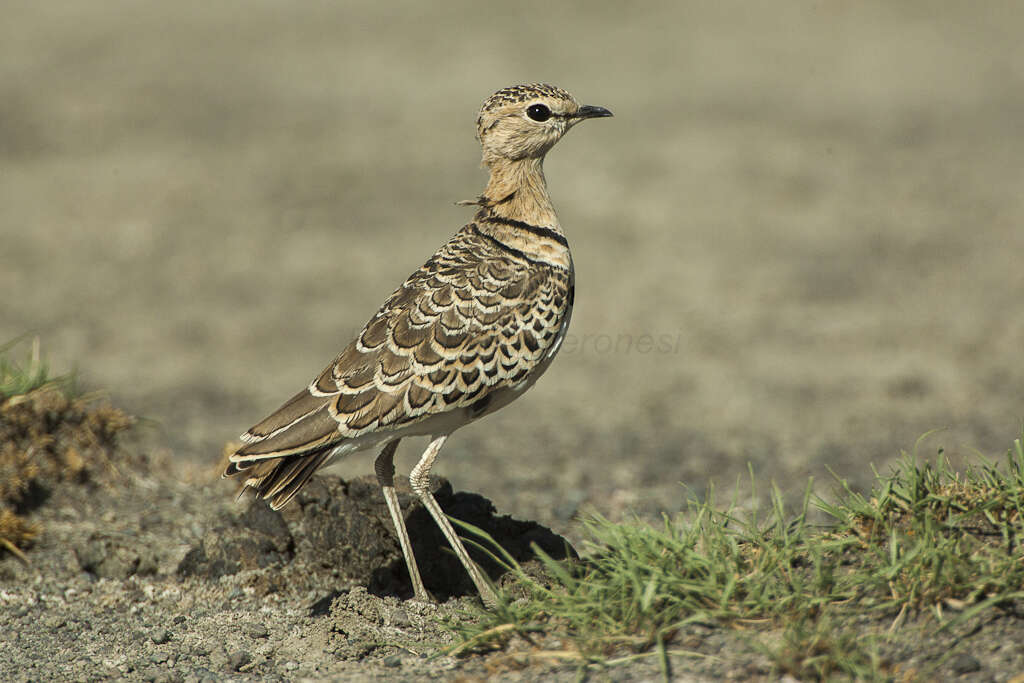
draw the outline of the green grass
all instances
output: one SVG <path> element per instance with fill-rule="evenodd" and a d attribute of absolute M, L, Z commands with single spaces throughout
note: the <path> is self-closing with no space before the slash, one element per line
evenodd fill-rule
<path fill-rule="evenodd" d="M 52 376 L 47 363 L 42 358 L 40 352 L 40 342 L 38 337 L 33 338 L 29 350 L 20 361 L 13 357 L 12 350 L 23 341 L 25 337 L 19 337 L 0 346 L 0 401 L 27 394 L 44 386 L 54 384 L 58 385 L 68 393 L 73 393 L 74 375 Z"/>
<path fill-rule="evenodd" d="M 864 680 L 887 677 L 878 652 L 879 639 L 898 630 L 910 618 L 944 630 L 983 611 L 1024 601 L 1024 447 L 1021 436 L 998 465 L 984 458 L 958 475 L 941 450 L 932 464 L 905 452 L 889 475 L 878 475 L 870 495 L 860 495 L 841 479 L 833 502 L 814 496 L 809 481 L 800 508 L 788 511 L 777 488 L 771 487 L 769 508 L 741 515 L 735 502 L 720 512 L 713 497 L 691 503 L 687 513 L 654 526 L 637 521 L 617 525 L 597 516 L 584 522 L 584 560 L 564 564 L 542 555 L 546 578 L 533 578 L 499 550 L 495 551 L 517 576 L 518 599 L 505 595 L 499 608 L 477 614 L 476 619 L 452 626 L 463 639 L 456 652 L 502 647 L 516 634 L 535 643 L 548 636 L 570 642 L 580 662 L 608 663 L 630 651 L 666 659 L 675 636 L 694 624 L 747 632 L 778 673 L 818 679 L 840 674 Z M 810 524 L 808 513 L 815 508 L 826 514 L 830 524 Z M 482 546 L 494 548 L 493 542 L 471 527 L 465 527 L 483 538 Z M 865 633 L 864 620 L 886 627 Z"/>

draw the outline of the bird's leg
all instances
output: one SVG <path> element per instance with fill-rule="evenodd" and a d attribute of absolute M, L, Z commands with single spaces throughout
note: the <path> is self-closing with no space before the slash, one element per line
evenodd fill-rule
<path fill-rule="evenodd" d="M 374 469 L 396 531 L 413 587 L 415 600 L 423 602 L 432 602 L 432 598 L 426 590 L 419 573 L 408 532 L 393 483 L 394 473 L 393 458 L 400 439 L 396 439 L 387 443 L 375 461 Z"/>
<path fill-rule="evenodd" d="M 434 437 L 410 474 L 410 485 L 434 519 L 476 586 L 482 600 L 488 606 L 494 606 L 498 602 L 495 593 L 479 568 L 471 559 L 463 544 L 455 532 L 430 490 L 429 481 L 430 470 L 440 450 L 447 438 L 447 434 Z"/>

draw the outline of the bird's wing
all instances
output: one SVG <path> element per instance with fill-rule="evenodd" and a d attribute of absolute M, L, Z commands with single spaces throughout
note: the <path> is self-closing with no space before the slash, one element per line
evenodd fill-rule
<path fill-rule="evenodd" d="M 552 349 L 572 302 L 572 274 L 567 270 L 532 261 L 475 230 L 472 223 L 461 230 L 390 296 L 352 343 L 310 385 L 241 437 L 245 443 L 231 458 L 226 476 L 260 465 L 253 475 L 264 478 L 270 474 L 270 459 L 317 456 L 360 436 L 399 428 L 454 409 L 469 407 L 497 388 L 520 384 Z M 273 465 L 278 474 L 285 465 L 309 476 L 308 463 L 281 463 Z"/>

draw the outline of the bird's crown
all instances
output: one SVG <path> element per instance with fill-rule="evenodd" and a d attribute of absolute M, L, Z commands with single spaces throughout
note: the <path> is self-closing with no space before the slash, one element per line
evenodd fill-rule
<path fill-rule="evenodd" d="M 568 92 L 556 86 L 543 83 L 533 83 L 510 86 L 497 91 L 489 97 L 483 104 L 480 112 L 481 116 L 485 113 L 507 105 L 520 103 L 535 99 L 545 98 L 561 99 L 575 104 L 575 98 Z"/>

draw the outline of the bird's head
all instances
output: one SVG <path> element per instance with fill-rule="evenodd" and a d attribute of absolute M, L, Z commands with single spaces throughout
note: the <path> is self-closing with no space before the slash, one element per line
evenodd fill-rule
<path fill-rule="evenodd" d="M 569 92 L 551 85 L 537 83 L 504 88 L 491 95 L 483 104 L 477 120 L 477 135 L 482 147 L 484 164 L 489 166 L 502 160 L 511 161 L 529 158 L 541 158 L 570 128 L 584 119 L 613 116 L 611 112 L 602 107 L 580 104 Z"/>

